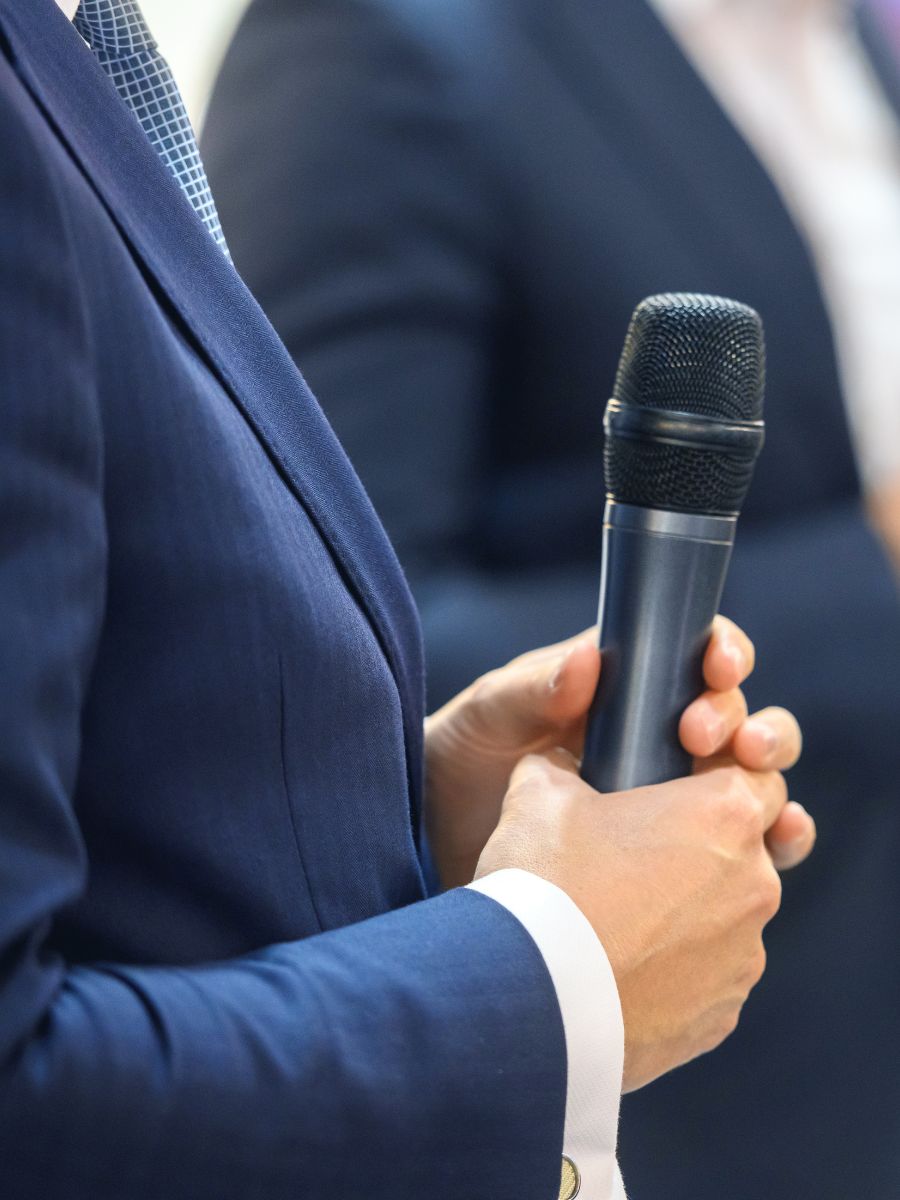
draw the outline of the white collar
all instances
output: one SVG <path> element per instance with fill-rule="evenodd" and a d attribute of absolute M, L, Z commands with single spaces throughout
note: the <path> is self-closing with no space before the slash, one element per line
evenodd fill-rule
<path fill-rule="evenodd" d="M 79 6 L 80 0 L 57 0 L 58 5 L 69 20 L 73 19 Z"/>

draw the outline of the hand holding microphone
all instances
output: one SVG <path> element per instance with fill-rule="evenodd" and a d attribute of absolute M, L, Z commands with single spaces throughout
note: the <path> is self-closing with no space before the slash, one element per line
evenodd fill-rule
<path fill-rule="evenodd" d="M 749 642 L 725 622 L 714 635 L 704 665 L 710 689 L 688 709 L 683 729 L 690 752 L 704 756 L 710 767 L 688 778 L 601 796 L 579 777 L 577 758 L 562 748 L 526 756 L 514 770 L 499 823 L 478 860 L 477 877 L 511 866 L 528 870 L 557 885 L 572 898 L 591 923 L 610 959 L 623 1007 L 626 1040 L 623 1090 L 633 1090 L 718 1044 L 734 1029 L 741 1008 L 765 963 L 761 930 L 777 909 L 781 888 L 772 855 L 784 866 L 795 865 L 811 851 L 816 832 L 810 817 L 795 803 L 786 804 L 786 788 L 780 772 L 793 764 L 800 752 L 800 733 L 790 715 L 774 709 L 745 720 L 736 686 L 753 665 Z M 582 689 L 592 646 L 586 638 L 564 660 L 563 671 L 572 670 L 573 693 Z M 513 687 L 512 675 L 540 667 L 527 657 L 485 678 L 485 690 Z M 706 707 L 720 701 L 721 724 L 714 735 Z M 580 727 L 590 696 L 583 699 Z"/>
<path fill-rule="evenodd" d="M 786 867 L 802 860 L 814 845 L 815 827 L 803 809 L 788 802 L 781 771 L 792 765 L 800 751 L 799 731 L 790 715 L 774 709 L 749 720 L 737 686 L 753 666 L 745 639 L 726 624 L 709 641 L 736 520 L 761 441 L 762 347 L 758 317 L 743 306 L 706 297 L 655 297 L 635 313 L 608 417 L 607 467 L 615 512 L 607 511 L 601 607 L 599 689 L 588 720 L 582 780 L 577 758 L 566 748 L 546 749 L 552 727 L 535 734 L 530 753 L 513 771 L 499 823 L 480 854 L 477 876 L 510 866 L 529 870 L 566 890 L 592 924 L 610 957 L 623 1007 L 626 1035 L 625 1090 L 633 1089 L 718 1044 L 733 1030 L 746 997 L 764 969 L 763 928 L 780 904 L 780 885 L 772 854 Z M 436 716 L 435 733 L 468 730 L 456 744 L 490 762 L 484 730 L 509 711 L 515 671 L 541 676 L 544 652 L 536 652 L 485 678 Z M 581 676 L 581 705 L 557 739 L 564 744 L 580 734 L 597 675 L 597 651 L 584 640 L 575 643 L 556 675 Z M 709 756 L 708 767 L 691 776 L 692 756 Z M 730 641 L 743 665 L 724 649 Z M 564 688 L 556 677 L 556 705 Z"/>

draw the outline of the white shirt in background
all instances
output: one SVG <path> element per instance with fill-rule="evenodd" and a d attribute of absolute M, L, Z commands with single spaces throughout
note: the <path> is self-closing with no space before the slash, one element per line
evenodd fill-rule
<path fill-rule="evenodd" d="M 849 0 L 650 0 L 664 22 L 767 171 L 810 250 L 831 321 L 848 415 L 864 487 L 873 492 L 881 485 L 900 480 L 900 123 L 882 90 L 856 34 Z"/>

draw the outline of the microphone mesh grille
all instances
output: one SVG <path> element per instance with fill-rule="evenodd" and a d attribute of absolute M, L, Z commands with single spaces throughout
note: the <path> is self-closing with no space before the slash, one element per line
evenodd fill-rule
<path fill-rule="evenodd" d="M 761 318 L 752 308 L 729 299 L 703 295 L 670 293 L 651 297 L 639 304 L 632 317 L 617 372 L 613 397 L 624 404 L 706 417 L 713 421 L 742 422 L 762 420 L 765 360 Z M 751 481 L 757 450 L 701 449 L 688 445 L 611 435 L 604 450 L 607 493 L 620 502 L 642 506 L 714 514 L 738 513 Z"/>
<path fill-rule="evenodd" d="M 617 438 L 608 440 L 605 456 L 606 489 L 619 502 L 645 507 L 724 515 L 738 511 L 750 484 L 755 463 L 755 454 L 742 455 L 660 443 L 640 442 Z"/>
<path fill-rule="evenodd" d="M 748 421 L 761 419 L 765 369 L 762 327 L 758 314 L 750 307 L 729 299 L 704 295 L 671 293 L 654 296 L 643 301 L 633 313 L 621 356 L 613 396 L 624 403 L 697 414 L 721 420 Z"/>

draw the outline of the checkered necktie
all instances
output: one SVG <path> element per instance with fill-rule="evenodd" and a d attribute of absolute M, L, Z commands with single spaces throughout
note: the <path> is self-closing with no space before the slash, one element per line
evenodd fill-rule
<path fill-rule="evenodd" d="M 169 66 L 158 50 L 136 0 L 82 0 L 73 22 L 127 104 L 135 114 L 154 148 L 225 255 L 230 257 L 188 115 Z"/>

